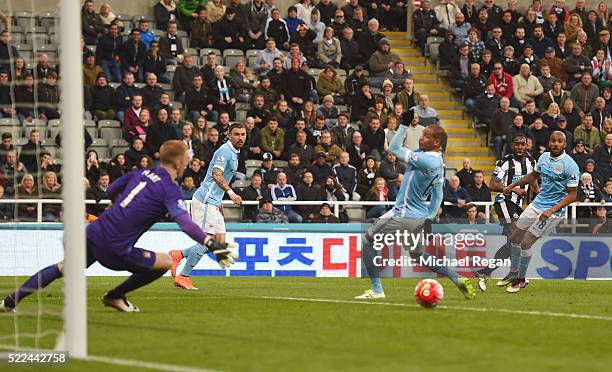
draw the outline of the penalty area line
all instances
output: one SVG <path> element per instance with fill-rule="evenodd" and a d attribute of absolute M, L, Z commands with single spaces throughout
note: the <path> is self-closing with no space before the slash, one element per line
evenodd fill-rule
<path fill-rule="evenodd" d="M 441 309 L 481 312 L 495 312 L 522 315 L 529 315 L 579 319 L 598 320 L 612 321 L 612 317 L 585 314 L 565 313 L 538 311 L 520 310 L 486 307 L 480 308 L 457 306 L 450 306 L 442 305 L 437 307 Z M 372 305 L 398 307 L 419 308 L 422 306 L 416 304 L 409 304 L 385 302 L 367 301 L 336 300 L 330 299 L 305 298 L 293 297 L 268 296 L 245 296 L 248 298 L 260 299 L 279 300 L 292 301 L 315 302 L 332 303 L 355 304 Z"/>

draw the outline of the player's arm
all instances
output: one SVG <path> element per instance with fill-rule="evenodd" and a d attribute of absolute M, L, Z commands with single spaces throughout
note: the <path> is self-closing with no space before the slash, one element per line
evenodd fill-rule
<path fill-rule="evenodd" d="M 107 194 L 110 200 L 114 203 L 116 198 L 125 188 L 130 181 L 132 177 L 136 172 L 130 172 L 120 177 L 110 184 L 107 190 Z"/>
<path fill-rule="evenodd" d="M 489 185 L 489 189 L 492 191 L 503 192 L 504 187 L 502 183 L 507 171 L 507 162 L 504 163 L 501 159 L 496 164 L 496 166 L 491 178 Z"/>
<path fill-rule="evenodd" d="M 532 184 L 537 181 L 540 175 L 539 171 L 534 170 L 533 171 L 525 176 L 524 176 L 517 181 L 507 186 L 503 189 L 503 194 L 507 195 L 514 191 L 515 188 L 523 186 L 526 184 Z"/>
<path fill-rule="evenodd" d="M 403 141 L 407 128 L 405 125 L 400 125 L 396 133 L 389 144 L 388 150 L 395 154 L 397 158 L 407 162 L 409 158 L 413 152 L 407 148 L 403 147 Z"/>
<path fill-rule="evenodd" d="M 235 204 L 240 205 L 242 202 L 242 198 L 234 192 L 225 180 L 223 176 L 223 169 L 219 167 L 215 166 L 212 173 L 212 177 L 214 181 L 223 191 L 227 193 L 229 197 L 233 202 Z"/>

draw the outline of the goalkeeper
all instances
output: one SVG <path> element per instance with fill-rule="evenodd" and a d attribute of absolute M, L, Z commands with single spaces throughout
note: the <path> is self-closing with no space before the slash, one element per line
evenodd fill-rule
<path fill-rule="evenodd" d="M 203 230 L 192 221 L 184 206 L 181 192 L 175 180 L 181 176 L 189 160 L 188 149 L 182 141 L 172 140 L 164 143 L 160 150 L 160 160 L 161 164 L 160 168 L 140 170 L 126 174 L 111 184 L 107 192 L 114 204 L 97 220 L 87 226 L 87 267 L 97 262 L 110 269 L 118 271 L 128 271 L 133 274 L 122 283 L 105 294 L 102 299 L 104 304 L 123 312 L 138 312 L 139 308 L 127 300 L 125 295 L 160 278 L 172 265 L 171 257 L 167 254 L 154 252 L 133 246 L 140 237 L 155 223 L 161 220 L 167 213 L 179 225 L 182 230 L 194 240 L 202 243 L 214 254 L 222 268 L 234 263 L 238 256 L 229 250 L 227 244 L 217 242 L 205 234 Z M 0 311 L 12 311 L 19 302 L 35 291 L 46 286 L 63 275 L 63 261 L 43 269 L 31 277 L 16 291 L 0 302 Z"/>

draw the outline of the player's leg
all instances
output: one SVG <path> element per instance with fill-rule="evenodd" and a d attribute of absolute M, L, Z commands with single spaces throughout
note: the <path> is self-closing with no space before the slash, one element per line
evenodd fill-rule
<path fill-rule="evenodd" d="M 526 286 L 529 282 L 526 278 L 527 271 L 532 255 L 532 247 L 535 242 L 545 234 L 555 229 L 562 219 L 558 216 L 551 216 L 550 218 L 542 220 L 536 218 L 528 230 L 524 235 L 520 243 L 521 249 L 517 275 L 513 280 L 510 287 L 506 289 L 508 293 L 517 293 L 522 288 Z"/>
<path fill-rule="evenodd" d="M 202 208 L 202 212 L 201 225 L 206 233 L 214 238 L 217 242 L 224 243 L 226 232 L 223 216 L 217 207 L 207 204 L 202 206 L 200 202 L 195 202 L 200 205 L 196 209 Z M 197 289 L 192 283 L 189 277 L 193 269 L 207 252 L 207 249 L 200 243 L 198 243 L 189 248 L 186 253 L 186 261 L 180 275 L 177 276 L 174 283 L 177 287 L 185 289 Z"/>
<path fill-rule="evenodd" d="M 362 294 L 354 298 L 359 299 L 370 299 L 385 298 L 385 296 L 380 277 L 380 268 L 375 265 L 375 259 L 379 254 L 374 247 L 374 240 L 377 235 L 392 232 L 394 223 L 393 211 L 391 210 L 386 213 L 372 225 L 364 235 L 362 241 L 362 263 L 365 267 L 371 283 L 371 289 L 367 290 Z"/>
<path fill-rule="evenodd" d="M 57 263 L 44 268 L 33 275 L 27 280 L 14 292 L 8 295 L 4 300 L 0 301 L 0 312 L 7 311 L 12 311 L 18 303 L 31 294 L 41 289 L 46 287 L 54 281 L 62 277 L 64 265 L 63 260 Z M 86 267 L 88 267 L 96 261 L 92 252 L 88 246 L 87 255 L 87 263 Z"/>
<path fill-rule="evenodd" d="M 192 246 L 182 250 L 171 250 L 169 253 L 172 259 L 171 275 L 176 278 L 176 272 L 179 265 L 183 258 L 188 258 L 192 250 L 197 249 L 198 243 Z M 204 205 L 196 199 L 194 197 L 191 204 L 191 217 L 194 222 L 199 226 L 204 227 L 204 222 L 205 214 Z"/>
<path fill-rule="evenodd" d="M 511 243 L 510 257 L 511 261 L 511 265 L 509 273 L 504 278 L 497 282 L 497 287 L 503 287 L 509 285 L 518 275 L 519 266 L 521 254 L 521 243 L 526 233 L 538 216 L 540 212 L 534 207 L 531 205 L 524 210 L 516 221 L 511 227 L 510 239 Z"/>
<path fill-rule="evenodd" d="M 172 262 L 170 255 L 163 253 L 158 253 L 134 247 L 129 253 L 121 257 L 110 257 L 99 260 L 103 265 L 111 269 L 121 271 L 126 270 L 132 272 L 131 276 L 116 287 L 107 292 L 104 296 L 102 300 L 104 304 L 123 312 L 138 312 L 139 308 L 128 301 L 126 297 L 126 294 L 149 284 L 164 275 L 164 273 L 170 269 Z"/>

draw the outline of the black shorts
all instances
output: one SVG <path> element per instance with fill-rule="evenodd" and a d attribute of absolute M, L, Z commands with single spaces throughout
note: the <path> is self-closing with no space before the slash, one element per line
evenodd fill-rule
<path fill-rule="evenodd" d="M 494 203 L 494 208 L 498 216 L 501 225 L 504 226 L 504 233 L 507 233 L 511 224 L 521 215 L 523 211 L 521 207 L 510 201 L 503 201 Z"/>

